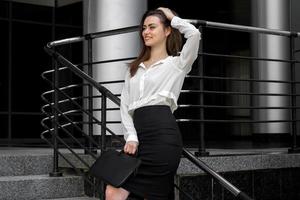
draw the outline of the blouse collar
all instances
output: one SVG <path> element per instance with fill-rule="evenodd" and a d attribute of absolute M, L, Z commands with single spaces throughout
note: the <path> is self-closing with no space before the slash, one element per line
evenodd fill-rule
<path fill-rule="evenodd" d="M 157 65 L 165 63 L 168 58 L 172 56 L 167 56 L 167 57 L 158 61 L 154 63 L 149 67 L 148 68 L 148 69 Z M 143 62 L 142 61 L 139 65 L 139 67 L 143 67 L 141 68 L 147 69 Z"/>

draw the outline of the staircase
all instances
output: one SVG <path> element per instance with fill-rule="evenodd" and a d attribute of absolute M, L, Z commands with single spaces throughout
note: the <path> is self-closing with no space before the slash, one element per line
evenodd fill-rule
<path fill-rule="evenodd" d="M 214 149 L 208 150 L 211 156 L 198 158 L 201 160 L 236 186 L 256 200 L 300 200 L 300 154 L 288 154 L 285 148 L 278 149 L 240 149 L 236 150 Z M 229 192 L 216 180 L 193 164 L 188 159 L 183 157 L 181 161 L 175 177 L 175 183 L 192 198 L 189 198 L 181 192 L 175 189 L 175 200 L 230 200 L 237 199 L 233 194 Z M 73 155 L 69 154 L 64 154 L 68 160 L 72 162 L 78 169 L 87 170 L 85 166 Z M 79 154 L 82 159 L 90 165 L 92 164 L 93 158 L 88 155 Z M 60 158 L 59 163 L 60 169 L 66 169 L 70 168 L 69 164 Z M 136 200 L 136 198 L 132 197 L 128 200 Z"/>
<path fill-rule="evenodd" d="M 63 177 L 50 177 L 49 173 L 52 169 L 52 154 L 51 150 L 37 149 L 4 149 L 0 149 L 0 200 L 38 200 L 47 199 L 84 200 L 95 199 L 93 198 L 89 198 L 84 195 L 84 182 L 82 177 L 64 173 Z"/>
<path fill-rule="evenodd" d="M 59 165 L 60 170 L 64 170 L 63 177 L 49 177 L 49 174 L 52 170 L 52 161 L 53 153 L 51 149 L 23 148 L 0 148 L 0 200 L 72 200 L 94 200 L 98 199 L 85 196 L 89 188 L 84 188 L 84 179 L 69 172 L 70 166 L 60 158 Z M 300 199 L 300 184 L 299 180 L 300 176 L 300 154 L 286 154 L 285 150 L 280 153 L 278 149 L 277 154 L 266 152 L 251 152 L 254 154 L 239 151 L 240 155 L 235 152 L 222 152 L 227 154 L 222 156 L 220 151 L 209 151 L 213 156 L 200 158 L 206 163 L 224 176 L 248 194 L 258 200 L 276 199 L 285 200 L 291 200 Z M 176 177 L 176 183 L 185 191 L 195 199 L 218 200 L 235 199 L 233 195 L 228 192 L 216 181 L 192 164 L 187 159 L 182 158 Z M 85 169 L 81 162 L 72 155 L 66 152 L 66 156 L 80 169 Z M 89 155 L 83 155 L 78 152 L 85 161 L 91 165 L 92 159 Z M 176 191 L 175 199 L 182 200 L 188 199 Z M 274 191 L 272 192 L 263 192 L 265 191 Z M 129 198 L 132 200 L 136 198 Z"/>
<path fill-rule="evenodd" d="M 40 136 L 54 149 L 60 145 L 70 151 L 65 161 L 60 158 L 58 164 L 60 168 L 69 169 L 71 164 L 74 171 L 85 172 L 96 158 L 92 150 L 101 150 L 114 145 L 107 145 L 106 134 L 117 135 L 106 125 L 121 123 L 117 121 L 111 121 L 107 116 L 107 111 L 118 110 L 120 103 L 120 98 L 102 85 L 107 84 L 122 83 L 124 80 L 108 81 L 100 83 L 93 79 L 93 62 L 76 65 L 57 52 L 55 46 L 85 41 L 87 42 L 88 61 L 93 61 L 92 50 L 92 40 L 100 37 L 131 32 L 137 28 L 128 28 L 89 34 L 85 36 L 65 39 L 48 43 L 44 50 L 53 58 L 53 69 L 42 73 L 42 78 L 50 84 L 50 90 L 43 93 L 42 98 L 45 103 L 41 108 L 46 117 L 42 119 L 42 124 L 45 130 Z M 176 178 L 176 188 L 180 188 L 181 192 L 176 191 L 175 200 L 195 199 L 208 200 L 246 199 L 265 200 L 291 200 L 300 199 L 299 185 L 300 169 L 300 154 L 288 154 L 288 150 L 278 152 L 273 149 L 270 153 L 247 152 L 243 155 L 239 155 L 240 151 L 230 155 L 221 150 L 214 156 L 196 158 L 193 154 L 183 154 Z M 70 179 L 74 178 L 78 181 L 75 186 L 71 184 L 67 189 L 61 189 L 65 192 L 71 191 L 75 193 L 59 197 L 42 197 L 46 199 L 68 197 L 80 197 L 84 195 L 84 181 L 75 176 L 69 175 Z M 209 122 L 244 123 L 267 123 L 263 121 L 242 120 L 238 122 L 227 118 L 223 120 L 202 118 L 196 119 L 183 117 L 179 122 L 201 122 L 202 125 L 205 120 Z M 199 112 L 203 112 L 203 108 L 210 108 L 215 106 L 205 105 L 201 103 L 184 105 L 181 107 L 200 108 Z M 91 136 L 94 132 L 93 128 L 95 124 L 101 126 L 101 141 Z M 57 77 L 63 77 L 65 72 L 75 74 L 79 79 L 70 80 L 70 83 Z M 255 93 L 230 91 L 222 91 L 223 94 L 244 95 L 259 95 Z M 240 81 L 256 81 L 230 77 L 210 77 L 214 79 Z M 231 108 L 254 109 L 254 106 L 223 106 L 216 105 L 216 108 Z M 83 155 L 73 151 L 71 143 L 78 146 L 87 153 Z M 199 152 L 205 150 L 205 145 L 203 144 L 205 131 L 203 129 L 200 136 L 203 140 L 200 143 Z M 203 89 L 190 91 L 202 94 L 206 92 L 219 93 L 221 91 L 205 91 Z M 203 80 L 203 74 L 195 75 L 189 77 Z M 297 146 L 294 138 L 292 150 L 296 150 Z M 112 62 L 117 60 L 109 60 L 107 61 L 97 61 L 97 63 Z M 245 193 L 235 187 L 230 182 L 242 188 Z M 101 113 L 101 119 L 95 116 L 94 113 Z M 87 176 L 87 180 L 93 183 L 97 183 L 97 179 L 92 181 Z M 94 94 L 94 88 L 102 95 Z M 108 106 L 108 102 L 113 102 L 114 106 Z M 82 94 L 83 88 L 86 88 L 86 94 Z M 90 184 L 95 188 L 100 188 L 95 184 Z M 294 126 L 297 120 L 290 121 Z M 292 134 L 296 139 L 296 130 Z M 203 70 L 203 66 L 199 65 L 199 69 Z M 278 122 L 271 119 L 270 123 Z M 97 106 L 93 107 L 96 99 Z M 76 89 L 80 89 L 79 95 Z M 65 177 L 52 179 L 63 179 Z M 66 183 L 61 187 L 66 187 Z M 243 57 L 248 59 L 251 57 Z"/>

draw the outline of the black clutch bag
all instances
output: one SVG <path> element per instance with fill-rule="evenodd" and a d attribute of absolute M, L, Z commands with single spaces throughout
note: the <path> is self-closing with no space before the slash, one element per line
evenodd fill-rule
<path fill-rule="evenodd" d="M 102 180 L 107 184 L 111 185 L 115 187 L 120 187 L 131 175 L 135 173 L 142 161 L 138 158 L 127 154 L 122 151 L 112 150 L 107 150 L 102 153 L 93 164 L 90 168 L 90 174 L 93 176 Z"/>

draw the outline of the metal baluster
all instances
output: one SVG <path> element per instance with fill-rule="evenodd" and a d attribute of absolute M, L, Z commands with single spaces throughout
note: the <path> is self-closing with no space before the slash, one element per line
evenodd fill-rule
<path fill-rule="evenodd" d="M 88 89 L 88 108 L 90 114 L 92 114 L 88 116 L 88 133 L 90 137 L 93 137 L 93 121 L 92 117 L 93 113 L 93 86 L 89 84 Z M 92 39 L 91 37 L 87 37 L 88 53 L 88 75 L 91 77 L 93 77 L 93 66 L 92 61 L 93 63 L 92 44 Z M 93 148 L 93 145 L 90 140 L 87 139 L 87 146 L 88 150 L 96 154 L 97 152 L 98 151 Z M 86 154 L 88 153 L 86 152 L 85 152 Z"/>
<path fill-rule="evenodd" d="M 204 120 L 204 106 L 203 108 L 204 102 L 204 93 L 202 92 L 204 89 L 204 81 L 202 77 L 203 77 L 204 73 L 204 66 L 203 62 L 204 60 L 203 55 L 197 55 L 199 56 L 198 61 L 198 66 L 199 70 L 198 72 L 200 77 L 200 95 L 199 104 L 201 105 L 200 110 L 200 120 Z M 198 148 L 198 152 L 195 152 L 195 155 L 198 156 L 206 156 L 210 154 L 205 150 L 205 141 L 204 134 L 205 132 L 204 121 L 200 121 L 200 134 L 199 132 L 200 139 Z M 201 52 L 202 54 L 203 50 L 203 26 L 201 26 L 200 25 L 199 30 L 201 33 L 201 39 L 199 49 L 199 53 Z"/>
<path fill-rule="evenodd" d="M 292 60 L 291 65 L 291 95 L 292 93 L 291 100 L 291 108 L 292 106 L 291 115 L 291 125 L 292 141 L 291 148 L 287 151 L 290 153 L 299 153 L 300 151 L 300 150 L 297 146 L 297 121 L 296 113 L 297 111 L 295 107 L 296 107 L 296 97 L 297 99 L 296 92 L 296 88 L 295 77 L 296 75 L 295 62 L 293 62 L 295 59 L 295 38 L 298 36 L 296 32 L 295 34 L 292 33 L 290 37 L 290 59 Z"/>
<path fill-rule="evenodd" d="M 102 93 L 101 102 L 101 154 L 106 148 L 106 140 L 105 142 L 106 136 L 106 117 L 107 97 L 105 93 Z M 105 185 L 103 181 L 100 182 L 101 191 L 102 191 L 100 195 L 100 199 L 104 200 L 105 198 Z"/>
<path fill-rule="evenodd" d="M 56 88 L 60 87 L 59 86 L 58 67 L 58 66 L 57 62 L 53 59 L 54 65 L 54 71 L 53 75 L 54 89 L 53 96 L 54 108 L 52 108 L 53 117 L 52 122 L 53 130 L 52 134 L 53 146 L 53 171 L 48 174 L 52 177 L 58 177 L 63 175 L 61 174 L 63 173 L 59 172 L 58 161 L 58 148 L 59 150 L 58 143 L 57 138 L 56 138 L 58 134 L 58 125 L 57 125 L 59 118 L 58 120 L 58 115 L 57 111 L 58 107 L 58 92 Z"/>

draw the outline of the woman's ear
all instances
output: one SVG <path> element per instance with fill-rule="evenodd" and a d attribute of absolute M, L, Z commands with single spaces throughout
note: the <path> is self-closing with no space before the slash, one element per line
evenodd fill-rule
<path fill-rule="evenodd" d="M 171 33 L 172 30 L 170 26 L 165 29 L 165 34 L 167 38 Z"/>

